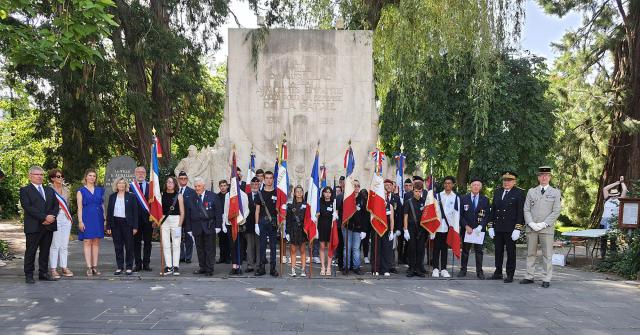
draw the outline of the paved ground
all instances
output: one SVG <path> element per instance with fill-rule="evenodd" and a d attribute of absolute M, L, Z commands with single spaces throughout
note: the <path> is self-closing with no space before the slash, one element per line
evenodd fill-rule
<path fill-rule="evenodd" d="M 160 278 L 156 271 L 126 278 L 115 277 L 105 272 L 112 270 L 113 254 L 111 240 L 105 240 L 101 262 L 105 276 L 88 280 L 82 276 L 56 282 L 41 282 L 28 286 L 22 282 L 21 259 L 11 260 L 8 266 L 0 269 L 0 334 L 217 334 L 322 333 L 481 334 L 640 334 L 640 288 L 637 282 L 626 282 L 610 276 L 568 268 L 558 268 L 551 289 L 543 289 L 536 285 L 505 284 L 499 281 L 474 281 L 472 272 L 468 279 L 408 279 L 402 275 L 379 279 L 368 276 L 356 276 L 306 279 L 298 278 L 227 278 L 228 265 L 218 267 L 214 278 L 195 278 L 190 273 L 179 277 Z M 72 241 L 72 267 L 79 274 L 82 268 L 80 244 Z M 517 277 L 521 277 L 524 261 L 519 259 Z M 5 238 L 7 229 L 0 228 L 0 238 Z M 491 265 L 494 260 L 489 256 L 484 264 Z M 185 272 L 194 266 L 183 266 Z M 484 271 L 492 271 L 488 265 Z"/>

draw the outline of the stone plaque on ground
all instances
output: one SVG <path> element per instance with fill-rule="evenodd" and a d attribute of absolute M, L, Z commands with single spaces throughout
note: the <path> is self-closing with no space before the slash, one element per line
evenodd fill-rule
<path fill-rule="evenodd" d="M 123 177 L 129 184 L 135 177 L 134 171 L 137 165 L 135 160 L 128 156 L 118 156 L 112 158 L 108 163 L 105 170 L 105 179 L 104 183 L 105 193 L 105 205 L 107 204 L 107 200 L 110 194 L 113 193 L 112 188 L 112 184 L 115 179 L 119 177 Z"/>
<path fill-rule="evenodd" d="M 273 169 L 275 157 L 275 147 L 286 131 L 288 143 L 288 164 L 290 184 L 307 184 L 318 141 L 320 141 L 320 158 L 327 166 L 327 178 L 330 185 L 335 176 L 344 175 L 343 161 L 348 142 L 352 141 L 356 163 L 355 175 L 367 185 L 373 166 L 369 153 L 374 149 L 378 138 L 378 115 L 375 105 L 371 31 L 323 30 L 297 30 L 277 29 L 269 30 L 263 46 L 258 53 L 257 66 L 253 66 L 251 29 L 229 29 L 228 80 L 224 119 L 219 131 L 219 136 L 213 151 L 222 153 L 212 161 L 212 180 L 229 179 L 228 154 L 232 146 L 236 145 L 238 165 L 245 171 L 247 167 L 252 146 L 256 156 L 257 168 Z"/>

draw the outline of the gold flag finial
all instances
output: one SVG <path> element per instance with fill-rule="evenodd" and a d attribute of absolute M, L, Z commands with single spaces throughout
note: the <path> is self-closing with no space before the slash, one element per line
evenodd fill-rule
<path fill-rule="evenodd" d="M 401 143 L 400 149 L 401 153 L 404 151 L 404 143 Z"/>
<path fill-rule="evenodd" d="M 156 131 L 155 127 L 152 127 L 152 132 L 154 136 L 156 135 Z"/>

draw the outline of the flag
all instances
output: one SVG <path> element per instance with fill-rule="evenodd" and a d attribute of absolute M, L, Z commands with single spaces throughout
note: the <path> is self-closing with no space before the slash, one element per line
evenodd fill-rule
<path fill-rule="evenodd" d="M 277 164 L 276 191 L 277 196 L 276 207 L 278 210 L 278 223 L 284 223 L 286 216 L 286 206 L 288 198 L 288 190 L 289 182 L 287 168 L 287 160 L 288 154 L 286 141 L 284 141 L 280 151 L 279 164 Z"/>
<path fill-rule="evenodd" d="M 249 167 L 247 171 L 245 191 L 246 194 L 251 194 L 251 181 L 255 176 L 256 175 L 255 170 L 256 172 L 255 165 L 255 154 L 251 151 Z"/>
<path fill-rule="evenodd" d="M 326 186 L 327 188 L 327 180 L 326 169 L 325 165 L 321 165 L 323 166 L 320 166 L 320 183 L 321 189 L 324 189 Z"/>
<path fill-rule="evenodd" d="M 157 137 L 153 135 L 151 155 L 150 182 L 149 180 L 149 199 L 148 199 L 150 219 L 158 224 L 162 221 L 163 216 L 159 178 L 160 173 L 158 161 L 158 152 L 159 142 Z"/>
<path fill-rule="evenodd" d="M 239 227 L 239 223 L 240 223 L 244 220 L 244 216 L 242 212 L 243 207 L 242 204 L 242 198 L 239 193 L 239 182 L 237 174 L 236 154 L 234 149 L 232 153 L 232 167 L 230 183 L 229 200 L 228 219 L 231 225 L 232 240 L 236 242 Z"/>
<path fill-rule="evenodd" d="M 406 156 L 401 152 L 399 154 L 395 156 L 396 162 L 397 160 L 396 167 L 396 183 L 398 186 L 399 193 L 401 204 L 403 204 L 404 198 L 404 172 Z"/>
<path fill-rule="evenodd" d="M 353 184 L 354 180 L 353 173 L 355 166 L 355 160 L 352 149 L 350 144 L 345 154 L 344 161 L 344 166 L 346 170 L 345 185 L 344 195 L 343 202 L 342 224 L 346 225 L 349 219 L 355 214 L 356 210 L 356 197 L 355 190 Z"/>
<path fill-rule="evenodd" d="M 309 180 L 309 183 L 307 191 L 307 201 L 304 220 L 304 230 L 307 235 L 308 240 L 311 242 L 316 237 L 317 225 L 317 214 L 319 211 L 320 196 L 319 179 L 319 153 L 316 151 L 315 157 Z"/>
<path fill-rule="evenodd" d="M 429 187 L 427 197 L 421 217 L 420 222 L 421 226 L 431 234 L 435 234 L 436 230 L 439 228 L 440 224 L 441 217 L 440 208 L 436 199 L 435 199 L 432 187 Z M 431 176 L 427 179 L 431 181 Z"/>
<path fill-rule="evenodd" d="M 378 234 L 379 236 L 383 236 L 387 230 L 387 222 L 386 207 L 384 183 L 382 176 L 382 164 L 384 154 L 378 148 L 373 154 L 376 167 L 373 175 L 367 201 L 367 209 L 371 214 L 371 224 L 373 228 Z"/>
<path fill-rule="evenodd" d="M 449 222 L 447 236 L 446 240 L 456 258 L 460 259 L 461 255 L 461 244 L 460 229 L 459 225 L 454 222 Z M 459 210 L 458 196 L 456 197 L 456 204 Z"/>
<path fill-rule="evenodd" d="M 332 259 L 334 255 L 339 243 L 338 228 L 338 224 L 339 219 L 338 217 L 338 213 L 336 209 L 336 202 L 334 199 L 333 207 L 334 211 L 333 212 L 333 217 L 332 221 L 330 239 L 329 244 L 328 257 Z"/>

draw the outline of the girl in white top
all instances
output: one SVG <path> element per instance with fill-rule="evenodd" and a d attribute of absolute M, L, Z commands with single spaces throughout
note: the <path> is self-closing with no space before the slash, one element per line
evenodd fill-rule
<path fill-rule="evenodd" d="M 60 279 L 61 275 L 56 271 L 59 264 L 62 271 L 62 276 L 69 277 L 73 277 L 73 272 L 67 266 L 69 238 L 72 222 L 69 216 L 71 213 L 66 211 L 61 204 L 61 206 L 56 218 L 57 224 L 57 231 L 54 232 L 49 255 L 49 259 L 51 275 L 54 279 Z M 62 197 L 68 210 L 69 193 L 68 189 L 64 186 L 64 178 L 60 169 L 53 169 L 49 171 L 49 177 L 52 187 L 58 195 Z"/>

